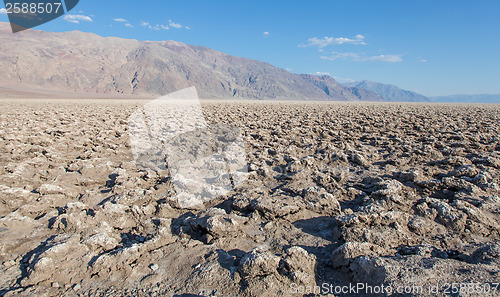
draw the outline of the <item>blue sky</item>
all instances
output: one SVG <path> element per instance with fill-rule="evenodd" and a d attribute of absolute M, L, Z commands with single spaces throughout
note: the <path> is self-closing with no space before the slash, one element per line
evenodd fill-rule
<path fill-rule="evenodd" d="M 340 81 L 359 80 L 369 80 L 392 84 L 430 96 L 457 94 L 500 93 L 500 0 L 432 0 L 374 0 L 242 1 L 235 0 L 197 1 L 193 0 L 173 1 L 81 0 L 75 9 L 66 16 L 35 28 L 50 31 L 65 31 L 78 30 L 95 33 L 102 36 L 113 36 L 143 40 L 175 40 L 189 44 L 202 45 L 233 55 L 260 60 L 295 73 L 329 74 Z M 2 14 L 0 20 L 7 21 L 7 16 Z"/>

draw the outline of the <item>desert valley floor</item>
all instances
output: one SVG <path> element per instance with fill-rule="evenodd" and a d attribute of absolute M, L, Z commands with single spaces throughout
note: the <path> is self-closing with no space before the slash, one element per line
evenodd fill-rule
<path fill-rule="evenodd" d="M 299 296 L 326 293 L 339 296 L 362 296 L 366 289 L 355 293 L 338 291 L 350 284 L 390 288 L 389 296 L 499 296 L 500 277 L 500 105 L 473 105 L 366 103 L 203 101 L 203 111 L 208 123 L 231 125 L 240 128 L 248 165 L 247 179 L 225 194 L 196 207 L 180 207 L 168 170 L 152 170 L 136 166 L 129 141 L 129 116 L 145 102 L 130 100 L 20 100 L 0 100 L 0 296 Z"/>

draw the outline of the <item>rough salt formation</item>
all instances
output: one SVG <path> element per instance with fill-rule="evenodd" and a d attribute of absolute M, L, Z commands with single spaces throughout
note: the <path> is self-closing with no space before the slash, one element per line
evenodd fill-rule
<path fill-rule="evenodd" d="M 204 115 L 211 130 L 226 125 L 239 127 L 244 141 L 249 173 L 247 179 L 229 192 L 194 207 L 183 207 L 178 198 L 168 169 L 135 166 L 129 141 L 127 119 L 144 101 L 11 101 L 0 101 L 0 246 L 0 296 L 170 296 L 186 294 L 206 296 L 290 296 L 292 285 L 312 288 L 323 283 L 342 286 L 357 282 L 389 286 L 423 286 L 427 290 L 437 284 L 478 282 L 482 284 L 500 282 L 500 249 L 498 244 L 500 223 L 500 108 L 493 105 L 463 105 L 312 103 L 286 103 L 203 102 Z M 439 294 L 412 292 L 405 296 L 426 296 Z"/>

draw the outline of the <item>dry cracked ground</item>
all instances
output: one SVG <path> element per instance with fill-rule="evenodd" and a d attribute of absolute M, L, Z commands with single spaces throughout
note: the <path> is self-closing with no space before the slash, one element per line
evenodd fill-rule
<path fill-rule="evenodd" d="M 404 296 L 451 296 L 498 296 L 500 277 L 499 213 L 500 208 L 500 107 L 496 105 L 455 105 L 352 103 L 298 103 L 205 102 L 203 111 L 209 123 L 235 125 L 241 129 L 249 170 L 248 179 L 226 194 L 192 209 L 179 207 L 168 171 L 138 169 L 133 159 L 129 142 L 127 119 L 144 101 L 2 100 L 0 107 L 0 295 L 11 296 L 284 296 L 326 293 L 325 286 L 337 296 L 360 296 L 369 291 L 338 292 L 347 285 L 384 286 L 395 290 L 381 295 Z M 425 290 L 397 293 L 396 288 L 419 287 Z M 452 290 L 451 283 L 462 284 L 462 291 Z M 439 290 L 431 294 L 426 290 L 433 287 Z"/>

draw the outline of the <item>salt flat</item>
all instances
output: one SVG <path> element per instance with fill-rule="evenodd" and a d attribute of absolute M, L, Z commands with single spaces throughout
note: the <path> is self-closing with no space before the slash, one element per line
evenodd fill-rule
<path fill-rule="evenodd" d="M 500 222 L 500 106 L 436 104 L 273 101 L 202 101 L 203 113 L 209 125 L 219 124 L 237 127 L 241 132 L 248 165 L 248 177 L 222 196 L 191 208 L 180 207 L 169 171 L 138 167 L 130 143 L 130 115 L 148 101 L 140 100 L 94 100 L 0 99 L 0 264 L 0 293 L 7 296 L 38 295 L 124 296 L 194 294 L 205 296 L 289 296 L 300 288 L 313 288 L 324 283 L 341 286 L 353 283 L 392 286 L 422 286 L 425 290 L 439 283 L 441 296 L 446 292 L 446 283 L 480 283 L 483 290 L 487 283 L 499 283 L 500 247 L 498 243 Z M 408 294 L 408 296 L 429 296 L 429 291 Z M 499 294 L 492 288 L 486 296 Z"/>

